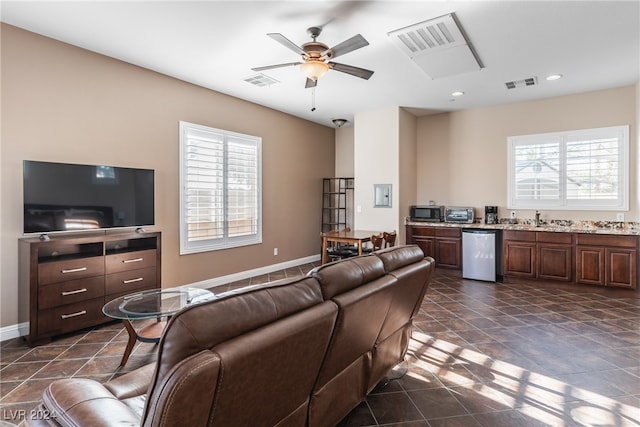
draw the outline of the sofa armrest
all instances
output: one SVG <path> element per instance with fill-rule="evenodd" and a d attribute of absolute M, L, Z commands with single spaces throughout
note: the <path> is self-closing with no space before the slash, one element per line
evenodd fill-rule
<path fill-rule="evenodd" d="M 140 426 L 140 416 L 117 398 L 106 388 L 101 384 L 93 380 L 80 378 L 55 380 L 43 392 L 42 400 L 48 414 L 59 424 L 64 427 L 89 426 L 93 427 L 128 426 Z M 42 425 L 34 424 L 29 425 Z"/>
<path fill-rule="evenodd" d="M 117 398 L 121 400 L 139 396 L 146 395 L 154 373 L 156 364 L 154 362 L 127 373 L 105 383 L 104 387 L 112 393 Z"/>

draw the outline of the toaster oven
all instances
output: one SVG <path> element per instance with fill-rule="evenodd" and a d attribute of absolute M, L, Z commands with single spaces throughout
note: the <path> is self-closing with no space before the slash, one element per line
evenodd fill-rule
<path fill-rule="evenodd" d="M 447 206 L 445 209 L 445 222 L 456 223 L 473 223 L 475 218 L 474 212 L 474 208 L 470 207 L 451 207 Z"/>

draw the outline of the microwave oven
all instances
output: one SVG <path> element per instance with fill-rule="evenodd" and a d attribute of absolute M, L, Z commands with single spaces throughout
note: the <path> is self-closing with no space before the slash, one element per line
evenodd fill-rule
<path fill-rule="evenodd" d="M 415 205 L 410 207 L 410 220 L 418 222 L 440 222 L 444 221 L 444 206 L 426 205 Z"/>
<path fill-rule="evenodd" d="M 473 223 L 475 218 L 474 212 L 474 208 L 470 207 L 451 207 L 447 206 L 445 209 L 445 222 L 462 223 Z"/>

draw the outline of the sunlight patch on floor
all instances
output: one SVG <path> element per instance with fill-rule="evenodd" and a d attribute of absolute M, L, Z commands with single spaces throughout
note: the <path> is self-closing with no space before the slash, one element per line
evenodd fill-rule
<path fill-rule="evenodd" d="M 578 423 L 588 426 L 640 426 L 640 408 L 625 404 L 617 400 L 530 370 L 485 355 L 433 337 L 416 330 L 410 343 L 409 353 L 415 360 L 412 364 L 438 376 L 447 386 L 455 385 L 470 389 L 484 397 L 520 410 L 525 415 L 548 424 L 560 426 Z M 407 375 L 420 380 L 420 373 L 409 371 Z M 474 371 L 480 371 L 480 381 L 473 375 Z"/>

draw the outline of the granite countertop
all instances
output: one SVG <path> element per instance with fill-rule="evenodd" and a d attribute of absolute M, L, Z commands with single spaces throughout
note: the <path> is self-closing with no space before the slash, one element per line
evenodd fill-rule
<path fill-rule="evenodd" d="M 561 232 L 624 235 L 640 235 L 640 224 L 631 222 L 599 221 L 543 220 L 541 224 L 537 227 L 531 220 L 526 220 L 513 223 L 508 219 L 501 219 L 498 224 L 485 224 L 481 222 L 468 223 L 426 222 L 414 222 L 406 219 L 404 225 L 438 227 L 467 228 L 497 230 L 528 231 Z"/>

